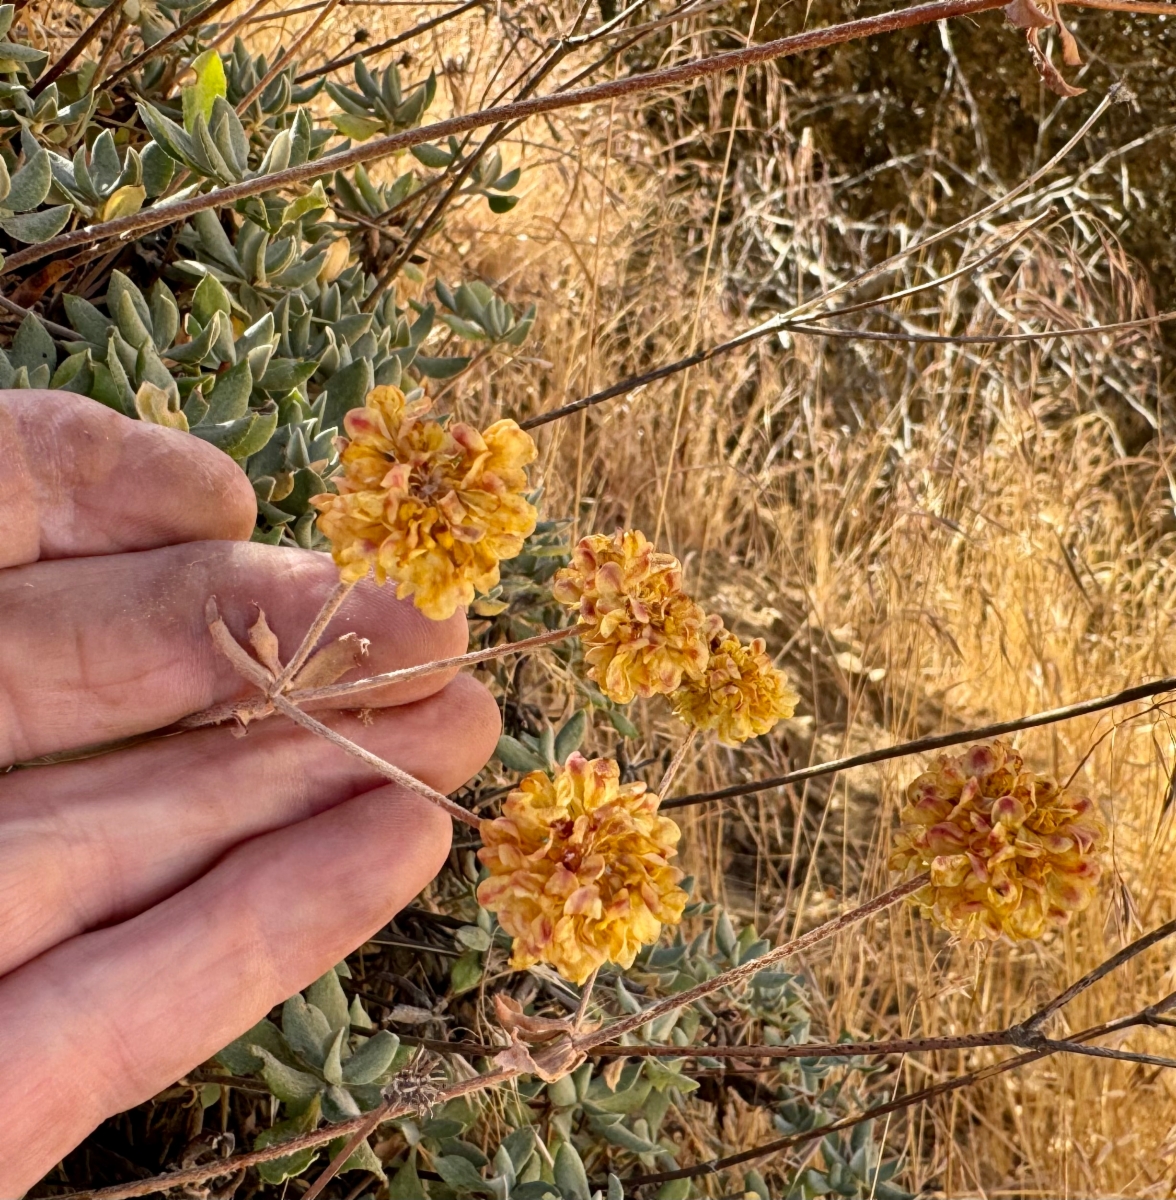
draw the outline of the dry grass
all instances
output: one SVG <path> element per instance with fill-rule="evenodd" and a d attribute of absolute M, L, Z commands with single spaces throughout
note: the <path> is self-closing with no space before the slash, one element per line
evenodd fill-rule
<path fill-rule="evenodd" d="M 1176 642 L 1168 601 L 1176 576 L 1169 420 L 1154 341 L 1135 334 L 1013 347 L 889 346 L 804 337 L 761 345 L 543 431 L 541 466 L 548 514 L 573 514 L 579 531 L 637 524 L 676 550 L 701 594 L 745 635 L 764 634 L 805 695 L 800 715 L 781 737 L 740 755 L 708 746 L 681 782 L 712 787 L 868 745 L 999 719 L 1112 690 L 1171 669 Z M 541 309 L 537 334 L 519 361 L 481 363 L 446 400 L 467 415 L 544 409 L 743 329 L 766 304 L 806 298 L 936 226 L 936 174 L 908 163 L 910 205 L 867 222 L 850 219 L 840 199 L 844 182 L 824 177 L 811 144 L 789 121 L 796 99 L 772 70 L 756 78 L 754 112 L 729 78 L 637 111 L 576 112 L 531 125 L 510 140 L 506 158 L 525 164 L 520 206 L 497 219 L 476 199 L 455 212 L 424 270 L 451 280 L 481 275 Z M 952 1033 L 1007 1025 L 1132 936 L 1176 913 L 1172 823 L 1161 810 L 1176 751 L 1176 727 L 1162 708 L 1058 725 L 1017 739 L 1035 765 L 1076 779 L 1105 805 L 1114 823 L 1114 865 L 1096 910 L 1041 946 L 955 947 L 907 911 L 809 962 L 822 1036 Z M 1176 1078 L 1125 1064 L 1059 1058 L 893 1119 L 888 1140 L 907 1154 L 903 1185 L 958 1195 L 1168 1195 L 1176 1179 Z M 905 761 L 785 794 L 771 793 L 686 819 L 686 855 L 703 894 L 743 909 L 778 938 L 882 889 L 894 807 L 918 764 Z M 905 301 L 880 328 L 980 332 L 1121 319 L 1148 311 L 1147 281 L 1108 232 L 1114 163 L 1095 169 L 1081 152 L 1047 186 L 1066 219 L 1031 236 L 976 275 Z M 414 42 L 410 64 L 446 63 L 437 109 L 469 109 L 505 85 L 540 51 L 535 37 L 509 42 L 525 26 L 544 40 L 575 15 L 566 4 L 467 16 Z M 1137 1007 L 1175 987 L 1162 947 L 1079 1000 L 1065 1016 L 1073 1029 Z M 1006 239 L 1024 209 L 904 264 L 890 285 L 917 283 Z M 339 49 L 361 24 L 376 42 L 436 8 L 339 9 L 317 50 Z M 885 1089 L 913 1090 L 1004 1054 L 983 1051 L 906 1059 Z M 661 61 L 701 51 L 718 39 L 723 13 L 686 23 L 656 45 Z M 735 1149 L 772 1135 L 764 1122 L 732 1101 L 722 1128 Z M 641 715 L 650 748 L 664 749 L 675 734 L 663 708 L 651 703 Z M 281 25 L 251 28 L 255 46 L 279 37 Z M 1131 1034 L 1131 1048 L 1160 1047 L 1165 1038 Z M 943 118 L 959 119 L 959 95 Z"/>
<path fill-rule="evenodd" d="M 1168 450 L 1155 345 L 1142 333 L 1112 338 L 1011 348 L 890 347 L 803 337 L 742 353 L 551 428 L 541 439 L 547 512 L 574 514 L 579 530 L 637 524 L 675 549 L 702 595 L 745 634 L 765 634 L 806 695 L 801 716 L 782 739 L 742 755 L 708 748 L 684 784 L 717 785 L 856 747 L 1011 716 L 1124 686 L 1170 668 L 1176 641 L 1166 602 L 1176 569 Z M 822 178 L 809 138 L 792 134 L 786 88 L 770 73 L 758 82 L 754 114 L 738 106 L 731 79 L 644 111 L 577 113 L 513 138 L 513 152 L 526 166 L 522 204 L 504 219 L 470 203 L 453 218 L 429 267 L 449 279 L 478 274 L 541 306 L 539 334 L 526 362 L 485 364 L 451 397 L 465 412 L 527 412 L 550 406 L 738 331 L 763 301 L 805 298 L 936 226 L 933 175 L 914 176 L 909 209 L 855 225 L 839 206 L 837 181 Z M 940 1034 L 1006 1025 L 1138 931 L 1173 916 L 1172 829 L 1160 814 L 1176 743 L 1167 712 L 1078 721 L 1018 739 L 1038 766 L 1077 779 L 1106 805 L 1115 825 L 1114 868 L 1098 909 L 1043 946 L 953 947 L 911 914 L 841 944 L 810 967 L 826 1035 Z M 1169 1075 L 1128 1065 L 1052 1060 L 892 1121 L 888 1137 L 908 1154 L 904 1185 L 958 1195 L 1163 1195 L 1176 1177 L 1176 1091 Z M 780 936 L 883 888 L 888 834 L 902 786 L 918 765 L 901 763 L 786 795 L 768 794 L 687 819 L 687 856 L 705 894 L 743 909 Z M 1148 311 L 1147 282 L 1106 230 L 1100 172 L 1069 165 L 1048 181 L 1054 201 L 1077 215 L 1031 237 L 977 275 L 903 303 L 889 326 L 976 333 L 1123 319 Z M 492 65 L 507 79 L 523 62 L 503 46 L 500 27 L 479 19 L 436 35 L 419 51 L 451 63 L 447 100 L 455 109 L 477 103 Z M 1162 950 L 1077 1002 L 1066 1019 L 1076 1029 L 1172 989 Z M 970 231 L 942 255 L 914 256 L 890 283 L 907 286 L 993 247 L 1013 232 L 1008 223 Z M 914 1089 L 996 1057 L 987 1051 L 907 1060 L 886 1088 Z M 724 1115 L 724 1142 L 738 1149 L 771 1134 L 733 1100 Z M 660 44 L 662 60 L 714 45 L 714 23 Z M 651 746 L 675 736 L 661 707 L 642 714 Z M 723 173 L 733 111 L 737 150 Z M 1132 1035 L 1132 1048 L 1163 1039 Z"/>

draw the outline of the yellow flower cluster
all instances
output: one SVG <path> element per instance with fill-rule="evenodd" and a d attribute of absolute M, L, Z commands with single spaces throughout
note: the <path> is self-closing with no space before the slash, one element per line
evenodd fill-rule
<path fill-rule="evenodd" d="M 524 467 L 536 458 L 535 442 L 511 420 L 499 420 L 481 432 L 459 421 L 446 425 L 428 415 L 428 402 L 408 406 L 401 390 L 384 385 L 368 393 L 364 407 L 347 412 L 341 457 L 342 471 L 335 481 L 337 492 L 312 498 L 319 511 L 318 527 L 332 544 L 332 553 L 344 581 L 357 582 L 373 570 L 378 584 L 394 580 L 399 598 L 410 597 L 427 617 L 442 621 L 499 583 L 499 562 L 516 556 L 536 523 L 537 511 L 525 498 L 527 479 Z"/>
<path fill-rule="evenodd" d="M 636 697 L 673 692 L 685 678 L 700 679 L 709 655 L 704 612 L 683 590 L 681 565 L 673 555 L 657 551 L 640 531 L 627 531 L 613 536 L 591 535 L 582 539 L 573 552 L 571 564 L 557 573 L 552 590 L 556 600 L 577 610 L 589 676 L 615 703 L 626 704 Z"/>
<path fill-rule="evenodd" d="M 723 626 L 721 619 L 712 616 L 707 622 L 711 631 L 710 654 L 705 672 L 699 680 L 686 682 L 669 696 L 673 711 L 686 724 L 701 730 L 714 730 L 721 742 L 733 746 L 768 732 L 780 721 L 793 716 L 799 697 L 790 687 L 783 672 L 773 666 L 767 655 L 764 639 L 755 638 L 746 647 Z"/>
<path fill-rule="evenodd" d="M 675 855 L 680 832 L 674 821 L 658 814 L 660 798 L 639 781 L 621 785 L 618 765 L 610 759 L 587 760 L 576 752 L 552 780 L 541 770 L 526 775 L 508 797 L 499 818 L 482 821 L 480 859 L 490 872 L 477 890 L 479 904 L 498 915 L 499 923 L 514 938 L 511 965 L 518 970 L 546 961 L 572 982 L 581 983 L 606 961 L 623 968 L 631 966 L 640 947 L 656 941 L 663 923 L 678 923 L 688 896 L 678 885 L 683 873 L 667 861 Z"/>
<path fill-rule="evenodd" d="M 925 915 L 948 931 L 971 939 L 1007 937 L 1016 940 L 1039 938 L 1050 926 L 1064 924 L 1091 902 L 1100 874 L 1099 854 L 1106 837 L 1105 825 L 1091 800 L 1073 793 L 1052 779 L 1023 770 L 1023 758 L 1004 742 L 972 746 L 959 755 L 941 755 L 909 787 L 889 867 L 912 874 L 930 870 L 931 882 L 912 897 Z"/>
<path fill-rule="evenodd" d="M 780 720 L 792 716 L 798 699 L 782 672 L 772 666 L 761 638 L 744 647 L 717 616 L 709 616 L 683 589 L 681 564 L 673 555 L 657 551 L 640 531 L 625 531 L 612 536 L 591 535 L 581 540 L 573 553 L 571 564 L 557 573 L 553 586 L 554 598 L 577 611 L 589 676 L 614 703 L 627 704 L 636 696 L 669 695 L 676 714 L 691 727 L 715 730 L 723 742 L 736 744 L 769 731 Z"/>

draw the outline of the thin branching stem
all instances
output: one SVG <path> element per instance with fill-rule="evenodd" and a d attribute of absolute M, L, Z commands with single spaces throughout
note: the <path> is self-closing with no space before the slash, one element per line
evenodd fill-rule
<path fill-rule="evenodd" d="M 1176 1005 L 1176 992 L 1135 1013 L 1093 1026 L 1059 1042 L 1043 1040 L 1038 1047 L 997 1063 L 961 1075 L 815 1129 L 765 1143 L 729 1157 L 711 1160 L 672 1172 L 636 1176 L 624 1181 L 632 1187 L 706 1175 L 762 1158 L 974 1084 L 1058 1053 L 1075 1053 L 1095 1038 L 1139 1027 L 1154 1027 L 1164 1022 L 1164 1014 Z M 383 1122 L 408 1114 L 409 1106 L 392 1098 L 369 1113 L 262 1149 L 144 1180 L 91 1191 L 67 1193 L 59 1200 L 126 1200 L 231 1174 L 304 1149 L 320 1147 L 342 1136 L 351 1136 L 352 1151 L 361 1139 L 353 1138 L 361 1129 L 365 1137 Z M 438 1103 L 507 1083 L 521 1073 L 513 1069 L 492 1068 L 488 1072 L 439 1088 Z M 1071 996 L 1100 979 L 1158 941 L 1161 930 L 1153 931 L 1132 943 L 1061 994 Z M 1044 1011 L 1056 1011 L 1056 999 L 1008 1033 L 1024 1037 L 1032 1022 Z M 604 1027 L 602 1043 L 609 1041 L 621 1025 L 619 1021 Z M 673 1008 L 687 1002 L 688 992 L 667 999 Z M 642 1047 L 615 1047 L 629 1056 L 642 1053 Z M 656 1004 L 637 1016 L 651 1020 Z M 599 1048 L 586 1046 L 587 1038 L 577 1040 L 590 1055 Z M 688 1047 L 675 1048 L 682 1057 L 692 1052 Z M 447 1048 L 456 1051 L 466 1044 L 454 1043 Z M 1168 924 L 1162 937 L 1176 932 Z M 763 967 L 763 957 L 748 965 Z M 495 1051 L 479 1044 L 478 1050 Z M 429 1043 L 442 1050 L 446 1045 Z"/>
<path fill-rule="evenodd" d="M 629 377 L 599 391 L 549 411 L 521 420 L 520 427 L 526 430 L 536 428 L 606 402 L 767 337 L 783 333 L 796 333 L 850 340 L 959 345 L 999 345 L 1103 335 L 1141 329 L 1176 320 L 1176 310 L 1145 318 L 1099 325 L 1010 334 L 942 335 L 913 331 L 885 331 L 851 330 L 815 325 L 810 322 L 837 315 L 836 312 L 812 314 L 806 321 L 792 321 L 781 318 L 768 321 L 731 339 L 649 371 Z"/>
<path fill-rule="evenodd" d="M 214 16 L 230 5 L 235 0 L 212 0 L 206 7 L 136 56 L 118 68 L 100 82 L 95 81 L 94 90 L 109 87 L 138 69 L 164 50 L 205 24 Z"/>
<path fill-rule="evenodd" d="M 693 793 L 665 802 L 661 808 L 670 809 L 737 798 L 858 767 L 1004 735 L 1073 719 L 1176 690 L 1176 677 L 1165 677 L 1148 683 L 1140 684 L 1110 695 L 1095 698 L 1011 720 L 961 730 L 946 734 L 930 735 L 905 742 L 799 769 L 780 776 L 752 781 L 706 792 Z"/>
<path fill-rule="evenodd" d="M 385 41 L 369 46 L 365 46 L 362 50 L 336 58 L 323 65 L 296 77 L 294 83 L 304 83 L 352 64 L 360 58 L 366 58 L 398 45 L 435 28 L 477 7 L 486 5 L 489 0 L 466 0 L 466 2 L 421 23 Z"/>
<path fill-rule="evenodd" d="M 834 45 L 956 17 L 969 16 L 1003 6 L 1006 0 L 938 0 L 928 3 L 801 33 L 653 71 L 605 81 L 580 89 L 535 96 L 460 115 L 376 139 L 269 175 L 214 189 L 209 192 L 60 235 L 10 255 L 0 267 L 0 275 L 74 247 L 112 238 L 127 239 L 187 218 L 206 209 L 224 206 L 268 191 L 305 184 L 330 173 L 389 156 L 398 151 L 479 128 L 692 83 L 726 72 Z M 195 27 L 231 0 L 216 0 L 188 25 Z M 142 55 L 114 73 L 119 77 L 139 65 Z M 154 54 L 158 45 L 144 55 Z"/>
<path fill-rule="evenodd" d="M 339 581 L 326 599 L 304 636 L 299 646 L 274 682 L 272 691 L 283 692 L 314 650 L 328 625 L 345 602 L 355 585 L 350 582 Z"/>
<path fill-rule="evenodd" d="M 61 56 L 28 90 L 29 97 L 35 99 L 49 86 L 57 81 L 81 55 L 99 33 L 106 23 L 114 17 L 125 0 L 111 0 Z"/>
<path fill-rule="evenodd" d="M 289 701 L 300 705 L 357 696 L 377 688 L 400 683 L 453 669 L 458 669 L 541 648 L 577 635 L 580 631 L 580 626 L 571 626 L 518 641 L 505 643 L 460 655 L 416 665 L 357 680 L 308 689 L 295 689 L 286 694 Z M 174 726 L 175 731 L 199 728 L 233 719 L 247 723 L 271 715 L 272 706 L 266 695 L 216 705 L 183 719 Z"/>

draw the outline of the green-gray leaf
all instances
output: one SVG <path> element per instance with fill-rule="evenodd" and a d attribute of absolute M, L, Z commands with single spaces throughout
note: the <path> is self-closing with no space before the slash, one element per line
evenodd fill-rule
<path fill-rule="evenodd" d="M 10 188 L 3 205 L 15 213 L 25 213 L 37 208 L 45 199 L 52 183 L 52 171 L 48 154 L 38 146 L 37 151 L 28 157 L 26 163 L 11 177 Z"/>
<path fill-rule="evenodd" d="M 284 1063 L 263 1047 L 256 1045 L 251 1047 L 262 1062 L 261 1074 L 271 1092 L 279 1099 L 286 1103 L 302 1105 L 307 1103 L 323 1091 L 323 1082 L 307 1072 L 301 1071 Z"/>
<path fill-rule="evenodd" d="M 251 1075 L 262 1065 L 262 1059 L 250 1048 L 255 1045 L 262 1047 L 279 1059 L 288 1056 L 290 1051 L 281 1032 L 271 1021 L 263 1019 L 215 1055 L 216 1060 L 234 1075 Z"/>
<path fill-rule="evenodd" d="M 42 210 L 4 218 L 0 218 L 0 227 L 15 240 L 30 244 L 39 244 L 58 234 L 65 226 L 74 210 L 71 205 L 62 205 Z"/>
<path fill-rule="evenodd" d="M 306 1000 L 322 1012 L 332 1030 L 346 1029 L 349 1024 L 348 1002 L 339 982 L 339 978 L 335 970 L 331 969 L 304 990 Z"/>
<path fill-rule="evenodd" d="M 345 1084 L 370 1084 L 382 1080 L 391 1066 L 399 1046 L 399 1038 L 387 1031 L 380 1031 L 361 1045 L 343 1066 L 342 1077 Z"/>
<path fill-rule="evenodd" d="M 579 1154 L 570 1142 L 562 1142 L 555 1155 L 553 1172 L 556 1183 L 566 1200 L 590 1200 L 590 1190 L 584 1166 Z"/>
<path fill-rule="evenodd" d="M 52 338 L 36 316 L 29 312 L 23 320 L 13 341 L 9 354 L 12 365 L 19 370 L 22 366 L 26 367 L 31 375 L 38 367 L 47 364 L 51 373 L 57 366 L 57 352 Z"/>
<path fill-rule="evenodd" d="M 462 1155 L 443 1155 L 435 1157 L 434 1165 L 442 1180 L 459 1193 L 466 1191 L 485 1193 L 493 1190 L 470 1162 Z M 588 1200 L 587 1193 L 582 1200 Z"/>
<path fill-rule="evenodd" d="M 238 420 L 246 414 L 253 383 L 250 367 L 247 359 L 243 359 L 238 364 L 219 376 L 211 391 L 205 395 L 210 408 L 206 419 L 211 425 Z"/>
<path fill-rule="evenodd" d="M 544 769 L 547 765 L 542 759 L 511 735 L 504 734 L 499 737 L 495 753 L 504 766 L 513 771 L 527 772 Z"/>

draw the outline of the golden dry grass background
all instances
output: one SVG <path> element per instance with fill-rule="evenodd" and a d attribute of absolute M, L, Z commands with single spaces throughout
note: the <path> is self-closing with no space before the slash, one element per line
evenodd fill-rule
<path fill-rule="evenodd" d="M 547 515 L 573 514 L 578 532 L 637 525 L 679 554 L 700 597 L 744 636 L 763 635 L 805 698 L 783 736 L 742 754 L 704 746 L 678 787 L 710 787 L 914 735 L 1001 719 L 1103 693 L 1167 672 L 1176 649 L 1170 601 L 1176 569 L 1169 428 L 1156 344 L 1138 332 L 1076 343 L 1007 347 L 887 346 L 798 336 L 745 350 L 543 430 L 539 473 Z M 427 251 L 426 278 L 488 279 L 518 305 L 539 304 L 537 332 L 515 361 L 486 360 L 447 393 L 446 406 L 468 417 L 531 414 L 733 334 L 760 317 L 766 292 L 805 299 L 936 226 L 936 178 L 917 176 L 908 208 L 858 223 L 846 214 L 808 136 L 793 129 L 786 70 L 763 69 L 750 112 L 737 78 L 714 79 L 690 94 L 536 120 L 506 142 L 506 160 L 524 165 L 518 208 L 495 218 L 480 199 L 463 202 Z M 1020 735 L 1016 741 L 1036 768 L 1070 776 L 1105 806 L 1114 826 L 1113 860 L 1097 905 L 1070 928 L 1039 946 L 954 946 L 907 910 L 842 939 L 804 965 L 814 981 L 815 1037 L 944 1034 L 1007 1026 L 1138 933 L 1176 915 L 1172 822 L 1162 812 L 1176 741 L 1168 711 L 1141 706 Z M 1058 1057 L 895 1117 L 884 1132 L 907 1163 L 896 1184 L 955 1196 L 1168 1196 L 1176 1182 L 1176 1075 L 1149 1067 Z M 904 785 L 921 767 L 909 759 L 839 777 L 832 785 L 765 794 L 687 816 L 683 851 L 703 897 L 725 901 L 780 939 L 885 888 L 888 839 Z M 1105 221 L 1115 168 L 1078 153 L 1037 188 L 1077 215 L 1034 233 L 973 276 L 899 304 L 899 324 L 947 332 L 991 332 L 1137 317 L 1150 306 L 1146 276 L 1119 251 Z M 576 12 L 569 4 L 469 14 L 411 42 L 405 77 L 444 66 L 433 116 L 480 106 L 509 83 Z M 1064 1015 L 1070 1030 L 1135 1009 L 1175 988 L 1170 949 L 1161 945 L 1079 999 Z M 308 66 L 350 43 L 358 27 L 375 43 L 439 11 L 408 5 L 339 8 L 304 55 Z M 1018 208 L 957 238 L 951 251 L 913 255 L 885 282 L 897 291 L 1007 240 L 1027 210 Z M 660 63 L 705 52 L 721 37 L 746 37 L 749 10 L 733 6 L 680 24 L 658 44 Z M 731 1099 L 720 1132 L 700 1117 L 694 1155 L 741 1148 L 773 1136 L 768 1121 Z M 908 1056 L 891 1081 L 899 1093 L 1006 1056 L 1008 1050 Z M 314 14 L 249 26 L 252 49 L 288 41 Z M 650 702 L 639 714 L 649 747 L 661 750 L 676 735 L 662 705 Z M 555 666 L 537 660 L 533 678 L 573 701 Z M 1131 1049 L 1171 1050 L 1164 1030 L 1128 1037 Z M 548 88 L 588 61 L 572 54 Z M 968 119 L 959 97 L 945 119 Z M 543 35 L 517 38 L 520 22 Z"/>
<path fill-rule="evenodd" d="M 998 720 L 1119 688 L 1166 671 L 1176 646 L 1168 602 L 1174 575 L 1173 492 L 1155 345 L 1133 334 L 1064 349 L 851 347 L 807 336 L 740 353 L 545 429 L 540 439 L 546 513 L 575 515 L 579 532 L 635 524 L 675 550 L 701 596 L 745 636 L 763 635 L 806 697 L 785 738 L 741 757 L 707 747 L 681 784 L 708 787 L 920 733 Z M 427 276 L 486 279 L 541 313 L 522 361 L 483 363 L 447 400 L 471 417 L 549 408 L 748 326 L 747 258 L 770 246 L 800 301 L 865 262 L 871 237 L 898 245 L 934 224 L 933 180 L 876 230 L 852 235 L 805 137 L 789 133 L 789 98 L 778 71 L 766 72 L 767 115 L 738 108 L 738 80 L 710 81 L 704 105 L 680 95 L 669 102 L 686 133 L 668 142 L 664 115 L 620 105 L 533 122 L 508 142 L 507 159 L 525 165 L 518 208 L 496 219 L 480 201 L 464 204 L 428 255 Z M 1161 813 L 1176 742 L 1167 713 L 1116 712 L 1022 735 L 1016 741 L 1038 768 L 1076 777 L 1113 816 L 1113 865 L 1096 909 L 1043 946 L 954 947 L 906 910 L 806 963 L 816 985 L 817 1037 L 945 1034 L 1008 1025 L 1139 932 L 1173 916 L 1172 829 Z M 908 1154 L 902 1184 L 958 1195 L 1168 1195 L 1176 1178 L 1176 1079 L 1162 1070 L 1056 1058 L 894 1119 L 887 1135 Z M 756 797 L 685 820 L 685 856 L 703 895 L 735 906 L 779 938 L 885 888 L 887 841 L 903 786 L 920 768 L 908 760 L 838 778 L 832 787 Z M 1100 226 L 1101 212 L 1076 201 L 1086 220 L 1034 235 L 982 275 L 902 306 L 912 324 L 956 333 L 1123 319 L 1148 310 L 1147 281 Z M 446 64 L 436 112 L 480 105 L 539 52 L 533 44 L 511 53 L 501 23 L 478 14 L 419 39 L 413 60 Z M 1073 1004 L 1065 1019 L 1073 1030 L 1140 1006 L 1176 987 L 1162 946 Z M 1005 1055 L 1006 1050 L 908 1057 L 893 1084 L 908 1091 Z M 357 8 L 338 13 L 331 45 L 339 46 L 360 23 L 376 42 L 436 10 Z M 733 1150 L 773 1136 L 767 1120 L 730 1105 L 720 1140 Z M 717 35 L 715 21 L 677 28 L 660 61 L 705 52 Z M 739 132 L 771 124 L 772 142 L 758 154 L 726 150 L 733 112 Z M 949 260 L 919 255 L 890 280 L 892 288 L 926 279 Z M 968 231 L 964 252 L 976 256 L 1013 232 L 1006 222 Z M 1047 180 L 1060 199 L 1081 191 L 1081 156 Z M 642 713 L 651 745 L 675 735 L 660 704 Z M 1162 1051 L 1165 1037 L 1132 1035 L 1125 1045 Z M 696 1155 L 715 1152 L 702 1121 Z"/>

